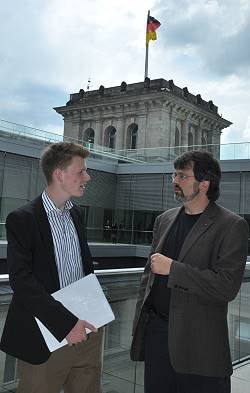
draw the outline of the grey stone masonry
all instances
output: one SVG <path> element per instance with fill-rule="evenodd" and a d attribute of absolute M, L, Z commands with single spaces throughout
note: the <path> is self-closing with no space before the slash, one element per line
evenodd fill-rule
<path fill-rule="evenodd" d="M 82 89 L 77 93 L 70 94 L 70 99 L 65 106 L 53 108 L 64 117 L 64 136 L 98 145 L 103 145 L 109 148 L 119 150 L 152 148 L 161 147 L 191 146 L 200 145 L 206 146 L 220 143 L 220 136 L 223 129 L 233 124 L 218 114 L 218 107 L 211 101 L 204 101 L 199 93 L 195 96 L 189 92 L 187 87 L 181 88 L 175 85 L 173 80 L 158 79 L 152 80 L 146 78 L 144 82 L 128 84 L 122 82 L 120 86 L 106 88 L 102 85 L 98 90 L 86 91 Z"/>

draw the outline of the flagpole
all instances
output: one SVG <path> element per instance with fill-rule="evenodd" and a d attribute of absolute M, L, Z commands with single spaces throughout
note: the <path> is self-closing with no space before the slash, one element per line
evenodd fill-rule
<path fill-rule="evenodd" d="M 146 46 L 145 61 L 145 72 L 144 81 L 148 76 L 148 58 L 149 46 L 149 42 L 147 42 L 147 25 L 148 19 L 150 15 L 150 9 L 148 12 L 146 26 Z"/>

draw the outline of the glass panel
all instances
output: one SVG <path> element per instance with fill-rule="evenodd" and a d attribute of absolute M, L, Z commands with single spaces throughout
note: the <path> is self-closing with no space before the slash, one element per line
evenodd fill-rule
<path fill-rule="evenodd" d="M 105 332 L 104 362 L 103 369 L 103 374 L 104 392 L 109 392 L 113 391 L 122 392 L 134 392 L 134 386 L 136 375 L 135 363 L 131 361 L 129 353 L 131 341 L 132 325 L 140 279 L 140 275 L 136 274 L 124 274 L 126 275 L 100 277 L 101 284 L 114 312 L 116 319 L 107 326 Z"/>
<path fill-rule="evenodd" d="M 225 172 L 227 173 L 222 173 L 222 177 L 220 187 L 220 194 L 219 203 L 223 206 L 232 211 L 236 213 L 240 213 L 240 208 L 241 186 L 241 173 L 239 172 Z"/>
<path fill-rule="evenodd" d="M 109 135 L 110 129 L 111 131 L 115 128 L 111 126 L 104 131 L 107 133 L 105 143 L 106 147 L 111 144 L 110 148 L 93 144 L 94 142 L 93 138 L 94 134 L 89 135 L 89 142 L 86 142 L 88 148 L 89 146 L 93 152 L 92 157 L 99 159 L 103 159 L 104 157 L 112 159 L 122 158 L 138 158 L 139 161 L 148 162 L 159 160 L 164 160 L 169 161 L 187 149 L 187 146 L 180 146 L 160 148 L 151 148 L 135 149 L 136 139 L 132 144 L 132 152 L 128 149 L 124 150 L 115 151 L 115 139 L 110 141 L 110 136 L 113 137 L 113 134 Z M 12 138 L 16 135 L 18 136 L 22 135 L 34 140 L 36 142 L 37 140 L 44 142 L 44 146 L 47 142 L 56 142 L 69 139 L 76 142 L 85 143 L 80 140 L 72 138 L 63 137 L 63 135 L 50 132 L 2 120 L 0 120 L 0 131 L 2 135 L 7 137 L 11 136 Z M 208 142 L 207 149 L 213 151 L 216 157 L 220 158 L 221 160 L 248 159 L 250 158 L 250 150 L 248 142 L 240 143 L 235 143 L 216 145 L 212 145 L 210 140 Z M 189 136 L 189 145 L 193 145 L 193 137 Z M 204 148 L 204 145 L 195 145 L 195 149 L 200 149 Z"/>
<path fill-rule="evenodd" d="M 4 198 L 0 198 L 0 240 L 2 240 L 6 239 L 6 235 L 5 224 L 6 218 L 9 213 L 14 210 L 28 202 L 28 200 L 26 199 L 13 198 L 3 197 Z"/>
<path fill-rule="evenodd" d="M 100 276 L 98 278 L 115 314 L 115 320 L 105 327 L 103 361 L 103 373 L 102 377 L 103 393 L 113 392 L 126 393 L 134 392 L 143 393 L 143 363 L 139 362 L 131 362 L 129 354 L 131 342 L 132 325 L 137 297 L 141 273 L 125 273 L 117 275 L 111 274 Z M 250 311 L 249 307 L 250 287 L 250 265 L 247 265 L 241 290 L 236 299 L 230 303 L 228 316 L 230 344 L 232 356 L 232 360 L 236 362 L 243 358 L 250 355 Z M 0 392 L 10 392 L 14 389 L 16 376 L 15 359 L 0 352 Z M 0 333 L 1 335 L 7 312 L 9 302 L 11 297 L 10 293 L 10 289 L 6 283 L 0 282 Z"/>
<path fill-rule="evenodd" d="M 131 340 L 132 324 L 140 279 L 140 274 L 134 274 L 112 275 L 99 277 L 100 282 L 115 314 L 115 321 L 106 326 L 104 337 L 104 352 L 103 375 L 102 379 L 103 387 L 103 392 L 119 391 L 119 392 L 134 392 L 134 386 L 136 378 L 138 385 L 142 380 L 142 376 L 141 368 L 136 368 L 136 363 L 131 361 L 129 355 Z M 6 355 L 0 351 L 0 392 L 3 387 L 8 393 L 15 387 L 16 369 L 15 359 Z M 10 291 L 8 285 L 0 283 L 1 288 L 0 303 L 0 334 L 2 334 L 3 325 L 6 318 L 8 306 L 11 298 Z"/>

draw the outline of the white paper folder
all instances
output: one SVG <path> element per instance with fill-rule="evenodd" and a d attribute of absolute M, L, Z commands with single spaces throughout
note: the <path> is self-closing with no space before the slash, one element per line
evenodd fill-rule
<path fill-rule="evenodd" d="M 115 319 L 114 315 L 111 308 L 95 275 L 96 274 L 90 274 L 68 286 L 59 290 L 51 295 L 59 301 L 78 318 L 89 322 L 98 328 L 110 322 Z M 47 345 L 50 351 L 51 352 L 67 344 L 66 338 L 60 343 L 45 326 L 36 318 L 39 327 Z M 91 332 L 87 328 L 87 333 Z"/>

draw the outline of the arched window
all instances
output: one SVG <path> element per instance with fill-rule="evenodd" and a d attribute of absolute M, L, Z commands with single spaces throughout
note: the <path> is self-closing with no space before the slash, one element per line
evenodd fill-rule
<path fill-rule="evenodd" d="M 104 136 L 104 145 L 109 148 L 111 149 L 115 149 L 116 145 L 116 131 L 115 127 L 111 126 L 110 126 L 106 128 Z"/>
<path fill-rule="evenodd" d="M 110 131 L 109 136 L 109 148 L 114 149 L 116 144 L 116 131 L 114 128 Z"/>
<path fill-rule="evenodd" d="M 138 125 L 134 123 L 129 126 L 127 130 L 127 144 L 126 144 L 128 149 L 135 149 L 137 148 L 138 130 Z"/>
<path fill-rule="evenodd" d="M 137 134 L 138 129 L 138 125 L 136 130 L 135 128 L 134 128 L 131 133 L 131 144 L 130 149 L 136 149 L 137 145 L 137 140 L 138 132 Z"/>
<path fill-rule="evenodd" d="M 89 143 L 94 144 L 95 133 L 93 129 L 91 128 L 87 128 L 89 129 L 85 130 L 84 135 L 83 141 L 84 139 L 84 141 Z"/>

